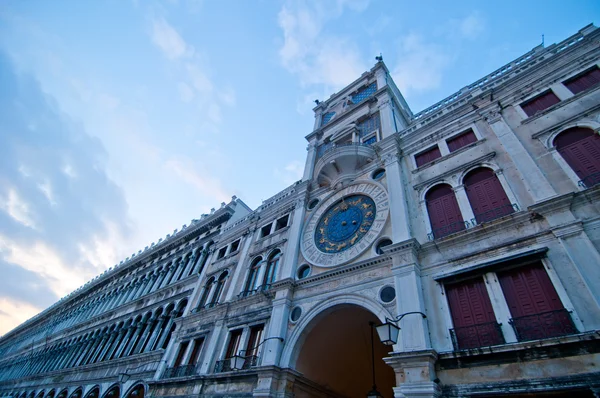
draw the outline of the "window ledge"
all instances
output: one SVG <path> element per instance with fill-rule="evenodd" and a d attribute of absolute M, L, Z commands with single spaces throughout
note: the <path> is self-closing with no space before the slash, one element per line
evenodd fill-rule
<path fill-rule="evenodd" d="M 525 119 L 521 121 L 521 125 L 528 124 L 549 113 L 561 107 L 569 104 L 580 99 L 580 98 L 584 96 L 592 93 L 595 91 L 600 90 L 600 85 L 587 90 L 585 90 L 579 93 L 557 103 L 539 112 L 534 115 L 530 116 Z"/>
<path fill-rule="evenodd" d="M 588 341 L 595 341 L 600 340 L 600 331 L 596 330 L 569 335 L 565 336 L 519 342 L 512 342 L 500 345 L 490 346 L 454 351 L 439 352 L 439 360 L 471 357 L 475 357 L 492 354 L 498 354 L 504 352 L 509 352 L 548 347 L 572 343 L 578 343 Z"/>
<path fill-rule="evenodd" d="M 423 165 L 412 171 L 412 174 L 417 174 L 423 170 L 443 161 L 453 157 L 459 154 L 464 152 L 469 149 L 479 145 L 486 141 L 486 138 L 482 138 L 455 151 L 434 160 Z"/>

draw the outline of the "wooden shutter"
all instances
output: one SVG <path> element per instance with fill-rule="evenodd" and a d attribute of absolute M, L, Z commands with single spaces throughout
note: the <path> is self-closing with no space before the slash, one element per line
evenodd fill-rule
<path fill-rule="evenodd" d="M 600 82 L 600 70 L 596 65 L 594 68 L 566 81 L 563 83 L 573 94 L 577 94 L 595 86 Z"/>
<path fill-rule="evenodd" d="M 496 218 L 504 216 L 514 212 L 514 210 L 499 180 L 492 170 L 484 168 L 473 170 L 464 179 L 467 195 L 477 222 L 480 223 L 490 221 Z"/>
<path fill-rule="evenodd" d="M 246 349 L 246 356 L 256 356 L 258 353 L 258 346 L 261 342 L 263 332 L 264 328 L 264 325 L 260 325 L 251 328 L 249 337 Z"/>
<path fill-rule="evenodd" d="M 584 180 L 593 175 L 600 172 L 600 136 L 589 129 L 583 128 L 573 128 L 562 133 L 556 138 L 554 142 L 560 154 L 574 171 L 580 179 Z M 586 181 L 586 185 L 590 186 L 593 185 L 594 181 Z M 599 180 L 599 178 L 594 178 L 591 180 Z"/>
<path fill-rule="evenodd" d="M 447 141 L 448 147 L 450 152 L 453 152 L 461 148 L 477 141 L 477 138 L 472 130 L 468 130 L 468 131 L 464 133 L 452 138 Z"/>
<path fill-rule="evenodd" d="M 434 238 L 439 238 L 458 231 L 465 229 L 463 219 L 454 193 L 451 187 L 447 185 L 443 185 L 435 187 L 426 194 L 426 203 Z"/>
<path fill-rule="evenodd" d="M 176 367 L 181 366 L 183 361 L 183 357 L 188 347 L 189 343 L 189 341 L 187 341 L 180 344 L 179 349 L 174 366 Z"/>
<path fill-rule="evenodd" d="M 194 339 L 194 345 L 188 363 L 188 365 L 196 365 L 198 361 L 200 353 L 204 340 L 204 338 Z"/>
<path fill-rule="evenodd" d="M 499 273 L 498 277 L 513 319 L 512 321 L 521 340 L 528 340 L 547 337 L 553 337 L 575 332 L 572 322 L 541 262 L 534 263 L 534 264 Z"/>
<path fill-rule="evenodd" d="M 542 94 L 521 104 L 521 107 L 528 116 L 532 116 L 539 112 L 540 112 L 560 102 L 560 99 L 550 90 Z"/>
<path fill-rule="evenodd" d="M 436 146 L 426 151 L 416 155 L 415 156 L 417 167 L 419 167 L 441 157 L 441 153 L 438 146 L 436 144 Z"/>
<path fill-rule="evenodd" d="M 233 331 L 230 334 L 230 338 L 226 352 L 225 359 L 228 359 L 236 355 L 238 352 L 239 345 L 241 337 L 242 331 L 241 329 Z"/>
<path fill-rule="evenodd" d="M 484 282 L 482 278 L 478 278 L 446 286 L 446 292 L 454 327 L 454 332 L 460 349 L 493 345 L 503 343 L 503 338 L 499 331 L 498 327 L 491 303 Z"/>

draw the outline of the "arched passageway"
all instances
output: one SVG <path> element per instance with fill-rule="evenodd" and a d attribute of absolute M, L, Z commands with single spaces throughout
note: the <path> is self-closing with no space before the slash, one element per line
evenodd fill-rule
<path fill-rule="evenodd" d="M 300 372 L 307 378 L 333 393 L 332 396 L 355 397 L 365 397 L 372 387 L 371 334 L 371 327 L 368 322 L 380 323 L 377 317 L 369 311 L 356 305 L 340 305 L 329 309 L 314 318 L 306 329 L 302 338 L 298 340 L 297 357 L 295 369 Z M 377 389 L 385 397 L 393 397 L 393 387 L 395 383 L 393 370 L 383 362 L 382 358 L 386 357 L 391 350 L 380 342 L 374 330 L 375 373 Z"/>

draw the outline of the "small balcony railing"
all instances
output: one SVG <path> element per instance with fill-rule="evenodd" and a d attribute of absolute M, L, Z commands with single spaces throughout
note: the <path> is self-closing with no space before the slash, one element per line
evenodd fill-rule
<path fill-rule="evenodd" d="M 480 324 L 450 329 L 450 332 L 453 344 L 455 350 L 459 350 L 497 345 L 506 343 L 501 328 L 501 324 L 494 322 Z"/>
<path fill-rule="evenodd" d="M 252 290 L 246 290 L 242 292 L 237 297 L 242 298 L 250 296 L 263 291 L 267 291 L 271 288 L 272 284 L 264 284 Z"/>
<path fill-rule="evenodd" d="M 222 360 L 216 362 L 214 372 L 217 373 L 228 372 L 233 370 L 231 366 L 231 359 L 230 358 Z M 246 360 L 242 369 L 248 369 L 257 366 L 259 358 L 260 357 L 252 355 L 244 357 Z"/>
<path fill-rule="evenodd" d="M 527 316 L 512 318 L 509 322 L 513 328 L 519 341 L 525 341 L 564 336 L 577 333 L 579 333 L 573 322 L 569 311 L 565 309 L 560 309 Z"/>
<path fill-rule="evenodd" d="M 470 223 L 467 221 L 458 221 L 436 229 L 427 235 L 430 241 L 441 238 L 446 236 L 466 229 L 470 227 Z"/>
<path fill-rule="evenodd" d="M 599 172 L 588 175 L 577 183 L 584 188 L 589 188 L 596 185 L 600 183 L 600 172 Z"/>
<path fill-rule="evenodd" d="M 472 225 L 476 226 L 475 225 L 491 221 L 505 216 L 514 213 L 515 211 L 519 211 L 519 206 L 516 204 L 508 204 L 510 205 L 505 205 L 477 214 L 475 214 L 475 218 L 471 220 Z"/>
<path fill-rule="evenodd" d="M 182 365 L 184 366 L 179 366 L 168 368 L 165 371 L 163 375 L 163 379 L 181 377 L 190 376 L 195 374 L 196 366 L 194 365 Z"/>

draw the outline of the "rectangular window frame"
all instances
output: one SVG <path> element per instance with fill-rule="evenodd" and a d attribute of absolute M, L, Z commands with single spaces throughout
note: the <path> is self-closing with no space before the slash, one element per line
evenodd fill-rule
<path fill-rule="evenodd" d="M 416 167 L 417 168 L 423 167 L 424 166 L 430 164 L 436 160 L 440 159 L 442 157 L 440 148 L 438 144 L 434 144 L 426 149 L 414 155 L 414 159 Z M 423 156 L 431 152 L 432 152 L 436 151 L 437 149 L 438 155 L 432 159 L 425 161 L 422 164 L 419 159 Z"/>
<path fill-rule="evenodd" d="M 290 214 L 289 213 L 279 218 L 276 221 L 275 231 L 278 231 L 285 228 L 289 225 L 289 218 Z"/>
<path fill-rule="evenodd" d="M 576 92 L 569 86 L 574 82 L 595 71 L 600 75 L 600 68 L 596 63 L 590 67 L 563 81 L 562 85 L 570 91 L 574 95 L 585 92 L 592 89 L 600 86 L 600 81 L 594 84 Z"/>
<path fill-rule="evenodd" d="M 523 111 L 527 117 L 533 117 L 539 114 L 544 112 L 549 109 L 561 102 L 561 100 L 551 88 L 548 88 L 540 93 L 520 103 L 519 106 Z M 558 101 L 542 109 L 538 109 L 534 112 L 530 114 L 529 108 L 527 106 L 547 95 L 551 95 L 555 97 Z"/>
<path fill-rule="evenodd" d="M 460 132 L 450 137 L 445 140 L 449 153 L 453 153 L 459 151 L 459 150 L 475 143 L 480 139 L 473 128 L 469 128 Z M 451 143 L 455 142 L 465 136 L 469 134 L 471 132 L 475 140 L 461 146 L 457 146 L 456 148 L 452 149 Z"/>

